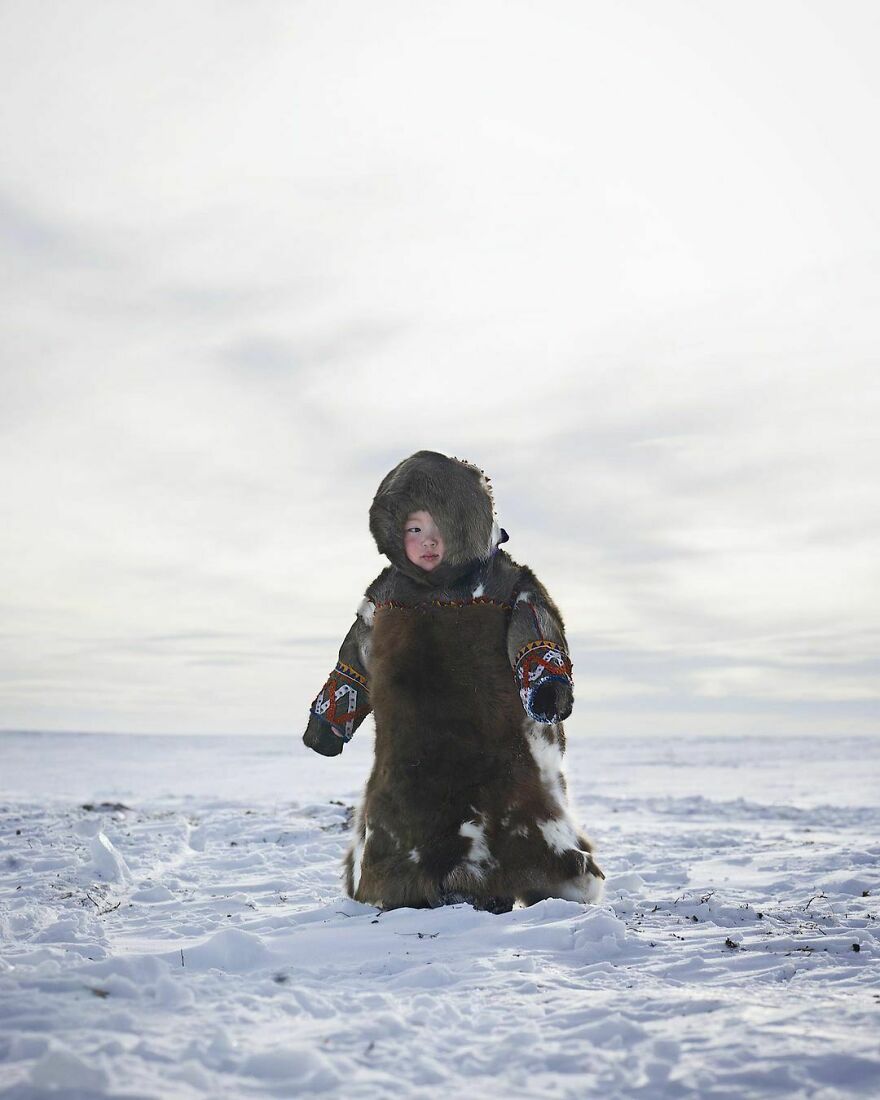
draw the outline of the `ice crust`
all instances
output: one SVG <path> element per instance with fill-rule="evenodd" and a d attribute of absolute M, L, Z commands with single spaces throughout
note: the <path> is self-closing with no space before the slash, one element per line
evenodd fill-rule
<path fill-rule="evenodd" d="M 310 758 L 296 741 L 175 738 L 147 739 L 3 735 L 0 888 L 0 1097 L 179 1097 L 319 1095 L 445 1097 L 453 1091 L 522 1097 L 855 1097 L 880 1095 L 878 899 L 880 892 L 880 808 L 864 792 L 880 789 L 880 739 L 825 741 L 833 766 L 784 739 L 693 740 L 678 748 L 630 739 L 571 741 L 569 785 L 607 876 L 605 903 L 592 907 L 555 898 L 496 917 L 461 904 L 431 911 L 379 911 L 344 897 L 338 874 L 352 806 L 369 765 L 369 738 L 353 742 L 338 762 Z"/>

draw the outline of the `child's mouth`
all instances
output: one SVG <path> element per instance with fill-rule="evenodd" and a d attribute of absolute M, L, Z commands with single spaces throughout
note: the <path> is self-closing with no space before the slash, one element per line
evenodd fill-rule
<path fill-rule="evenodd" d="M 422 556 L 423 560 L 432 561 L 437 560 L 440 556 L 437 554 L 426 554 Z"/>

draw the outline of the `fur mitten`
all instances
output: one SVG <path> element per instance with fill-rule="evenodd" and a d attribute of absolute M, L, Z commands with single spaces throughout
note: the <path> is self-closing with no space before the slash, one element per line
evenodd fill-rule
<path fill-rule="evenodd" d="M 536 720 L 547 723 L 561 722 L 571 714 L 573 707 L 573 691 L 570 683 L 560 679 L 552 679 L 540 684 L 534 691 L 531 698 L 531 711 Z"/>
<path fill-rule="evenodd" d="M 343 734 L 335 732 L 331 724 L 311 714 L 303 739 L 304 744 L 320 754 L 328 757 L 338 755 L 343 751 L 345 740 Z"/>

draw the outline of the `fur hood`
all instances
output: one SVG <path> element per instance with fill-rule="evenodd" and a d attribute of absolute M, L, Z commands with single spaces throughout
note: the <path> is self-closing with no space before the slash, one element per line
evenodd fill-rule
<path fill-rule="evenodd" d="M 491 558 L 500 543 L 507 541 L 507 534 L 499 526 L 495 517 L 490 481 L 483 471 L 470 462 L 429 450 L 421 450 L 402 461 L 383 478 L 370 508 L 370 530 L 381 553 L 387 556 L 394 566 L 411 579 L 428 588 L 447 588 Z M 427 572 L 408 560 L 404 546 L 404 525 L 408 514 L 421 510 L 429 511 L 443 535 L 446 550 L 444 559 L 434 570 Z"/>

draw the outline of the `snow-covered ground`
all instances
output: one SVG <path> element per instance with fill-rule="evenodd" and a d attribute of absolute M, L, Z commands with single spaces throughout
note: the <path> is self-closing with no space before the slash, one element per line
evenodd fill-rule
<path fill-rule="evenodd" d="M 340 758 L 328 760 L 308 752 L 298 740 L 6 734 L 0 737 L 0 1097 L 287 1097 L 317 1093 L 350 1097 L 482 1095 L 512 1097 L 748 1098 L 785 1095 L 822 1098 L 880 1095 L 880 806 L 880 738 L 605 739 L 583 734 L 570 722 L 568 768 L 573 800 L 608 877 L 606 902 L 595 908 L 555 899 L 497 917 L 465 907 L 381 913 L 345 898 L 338 877 L 349 815 L 370 766 L 371 739 L 366 725 Z"/>

